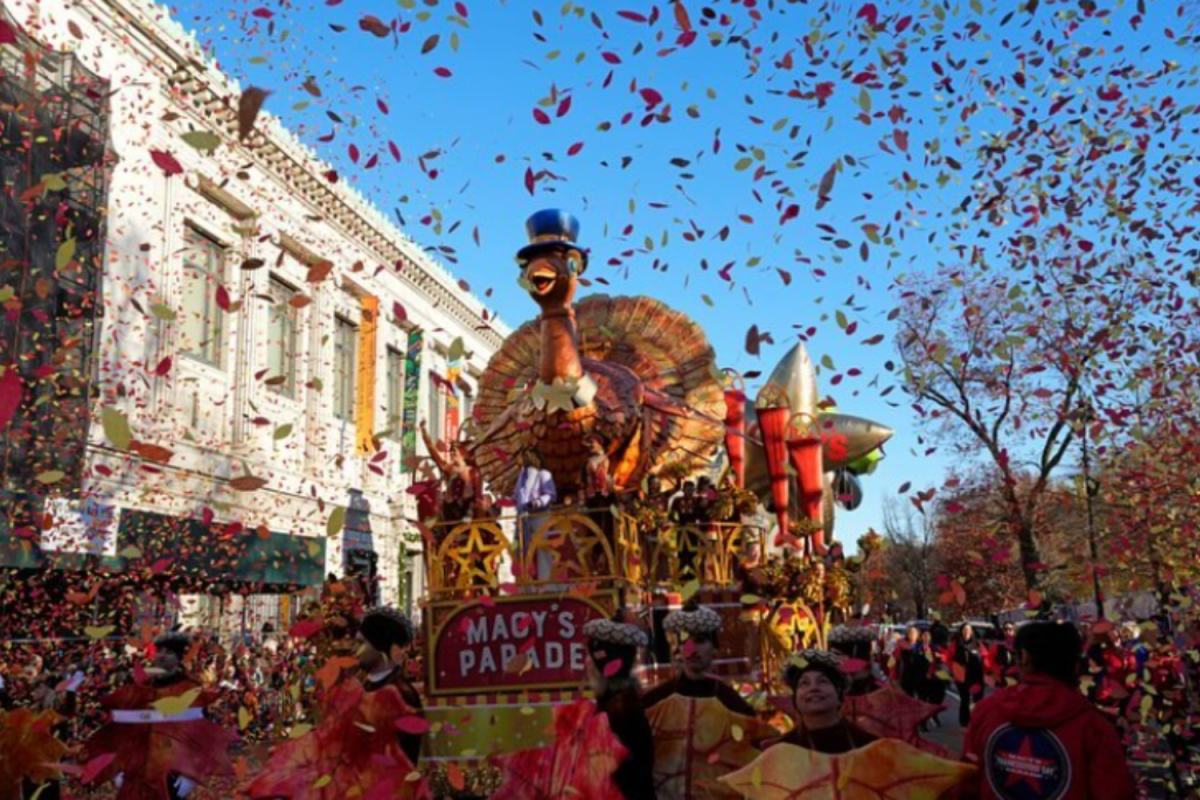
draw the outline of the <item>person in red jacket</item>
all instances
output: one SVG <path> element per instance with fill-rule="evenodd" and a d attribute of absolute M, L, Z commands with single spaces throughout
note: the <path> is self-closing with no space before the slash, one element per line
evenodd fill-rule
<path fill-rule="evenodd" d="M 978 704 L 965 737 L 963 759 L 979 767 L 974 786 L 967 786 L 965 796 L 989 800 L 1134 800 L 1138 794 L 1116 728 L 1089 704 L 1077 688 L 1082 640 L 1074 625 L 1032 621 L 1018 630 L 1016 645 L 1021 675 L 1018 685 L 998 691 Z"/>

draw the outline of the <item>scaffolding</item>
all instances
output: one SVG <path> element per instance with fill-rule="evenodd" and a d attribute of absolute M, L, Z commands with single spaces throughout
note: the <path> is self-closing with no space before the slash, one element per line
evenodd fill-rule
<path fill-rule="evenodd" d="M 0 439 L 0 497 L 7 522 L 14 528 L 32 523 L 43 510 L 47 492 L 76 499 L 81 491 L 89 418 L 89 402 L 96 380 L 96 336 L 102 301 L 107 195 L 113 161 L 109 139 L 108 82 L 85 69 L 72 54 L 50 51 L 27 34 L 2 7 L 3 19 L 16 34 L 16 42 L 0 46 L 0 304 L 0 365 L 6 371 L 16 369 L 22 391 L 19 406 Z"/>

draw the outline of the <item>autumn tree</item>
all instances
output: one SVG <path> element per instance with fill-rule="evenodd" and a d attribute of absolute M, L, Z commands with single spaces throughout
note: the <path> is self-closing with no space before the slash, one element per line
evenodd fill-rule
<path fill-rule="evenodd" d="M 1124 339 L 1130 335 L 1130 304 L 1146 297 L 1137 265 L 1115 257 L 1084 260 L 1065 254 L 1018 270 L 990 268 L 985 262 L 968 268 L 946 267 L 904 283 L 897 344 L 903 364 L 904 383 L 919 414 L 939 432 L 946 433 L 959 452 L 996 470 L 1003 504 L 1002 533 L 1018 544 L 1026 588 L 1041 589 L 1043 556 L 1034 522 L 1050 482 L 1069 455 L 1076 433 L 1100 386 L 1115 393 L 1126 381 L 1118 376 L 1126 358 Z"/>
<path fill-rule="evenodd" d="M 1062 600 L 1085 595 L 1086 559 L 1080 559 L 1079 532 L 1083 528 L 1084 505 L 1082 495 L 1072 480 L 1056 480 L 1048 485 L 1031 524 L 1039 533 L 1039 549 L 1045 561 L 1037 565 L 1042 589 L 1030 591 L 1026 585 L 1019 543 L 1007 534 L 1007 499 L 1002 487 L 1003 478 L 996 470 L 976 470 L 962 478 L 952 476 L 937 501 L 923 510 L 933 534 L 930 557 L 935 566 L 935 603 L 948 613 L 969 616 L 988 615 L 1046 599 Z M 1026 494 L 1030 477 L 1019 478 L 1017 492 Z"/>

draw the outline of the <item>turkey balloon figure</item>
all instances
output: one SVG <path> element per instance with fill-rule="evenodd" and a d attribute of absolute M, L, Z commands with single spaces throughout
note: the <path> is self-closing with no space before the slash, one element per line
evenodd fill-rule
<path fill-rule="evenodd" d="M 530 242 L 517 253 L 522 285 L 541 310 L 539 317 L 516 330 L 491 359 L 481 381 L 474 415 L 483 432 L 475 443 L 477 462 L 494 493 L 511 494 L 526 452 L 537 452 L 552 476 L 560 496 L 579 491 L 590 454 L 585 439 L 598 436 L 608 457 L 615 491 L 637 487 L 645 476 L 669 464 L 678 464 L 684 472 L 707 467 L 724 439 L 725 400 L 715 356 L 700 325 L 653 298 L 593 295 L 575 304 L 574 295 L 589 258 L 577 240 L 579 223 L 564 211 L 548 210 L 535 213 L 526 224 Z"/>

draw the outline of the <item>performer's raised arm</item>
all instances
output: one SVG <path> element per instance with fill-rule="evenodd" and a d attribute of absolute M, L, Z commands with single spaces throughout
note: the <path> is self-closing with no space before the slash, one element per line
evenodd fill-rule
<path fill-rule="evenodd" d="M 444 474 L 449 472 L 451 468 L 450 462 L 443 458 L 435 442 L 428 431 L 426 420 L 422 420 L 419 425 L 420 432 L 430 455 L 441 472 Z"/>

